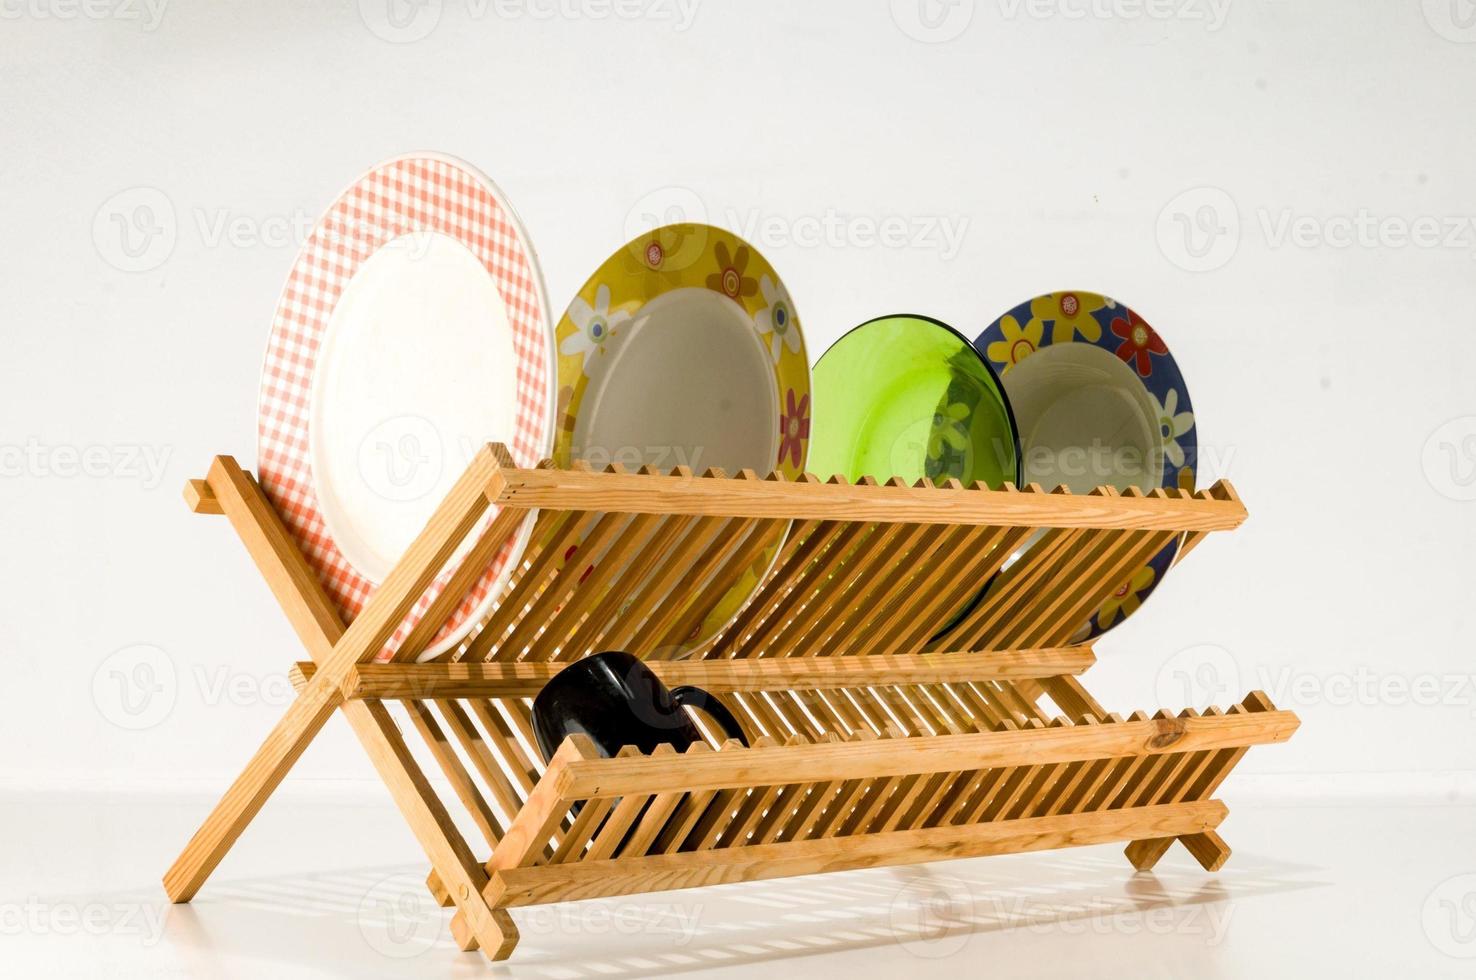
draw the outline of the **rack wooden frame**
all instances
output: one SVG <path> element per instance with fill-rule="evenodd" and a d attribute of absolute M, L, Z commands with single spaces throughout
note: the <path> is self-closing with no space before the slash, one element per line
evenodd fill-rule
<path fill-rule="evenodd" d="M 1257 691 L 1226 710 L 1109 714 L 1078 680 L 1095 658 L 1073 635 L 1122 582 L 1177 536 L 1180 560 L 1211 532 L 1238 527 L 1246 511 L 1225 481 L 1204 492 L 983 488 L 728 475 L 517 468 L 499 444 L 482 449 L 357 617 L 346 625 L 255 479 L 226 456 L 185 488 L 192 511 L 227 516 L 312 658 L 292 668 L 298 696 L 163 878 L 172 901 L 190 901 L 329 717 L 344 713 L 429 858 L 431 891 L 449 907 L 457 945 L 503 960 L 518 942 L 509 907 L 861 867 L 1122 841 L 1135 868 L 1150 869 L 1177 839 L 1210 871 L 1230 854 L 1216 830 L 1227 810 L 1213 794 L 1251 745 L 1287 740 L 1299 722 Z M 545 767 L 532 748 L 530 698 L 569 660 L 611 647 L 639 654 L 669 683 L 695 683 L 723 696 L 749 733 L 751 748 L 713 737 L 680 755 L 669 751 L 601 758 L 584 738 L 569 738 Z M 537 510 L 531 542 L 501 599 L 460 647 L 429 663 L 416 663 L 498 548 Z M 721 634 L 692 652 L 689 637 L 743 575 L 762 578 L 756 593 Z M 450 581 L 385 663 L 384 646 L 438 575 Z M 936 624 L 993 578 L 988 596 L 936 638 Z M 442 773 L 460 810 L 460 825 L 429 779 L 424 758 Z M 480 860 L 460 826 L 473 827 L 491 853 Z M 768 570 L 757 567 L 782 536 L 783 544 Z"/>

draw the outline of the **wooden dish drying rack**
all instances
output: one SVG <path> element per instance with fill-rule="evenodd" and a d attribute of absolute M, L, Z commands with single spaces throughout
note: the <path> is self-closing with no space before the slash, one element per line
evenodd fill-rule
<path fill-rule="evenodd" d="M 1287 740 L 1299 722 L 1257 691 L 1223 710 L 1109 714 L 1077 679 L 1095 662 L 1090 646 L 1070 645 L 1075 632 L 1132 573 L 1181 535 L 1181 559 L 1211 532 L 1237 527 L 1246 511 L 1225 481 L 1204 492 L 987 488 L 728 475 L 521 468 L 495 443 L 481 450 L 361 612 L 346 625 L 255 479 L 226 456 L 185 490 L 193 511 L 227 516 L 311 656 L 292 670 L 298 696 L 163 878 L 172 901 L 189 902 L 328 718 L 341 711 L 353 728 L 432 864 L 427 884 L 442 906 L 456 906 L 451 929 L 459 947 L 503 960 L 519 940 L 509 907 L 846 869 L 1122 841 L 1135 868 L 1150 869 L 1177 839 L 1208 871 L 1220 868 L 1230 851 L 1215 831 L 1227 809 L 1213 794 L 1251 745 Z M 752 747 L 712 737 L 686 752 L 627 750 L 605 759 L 580 735 L 566 740 L 546 767 L 532 747 L 531 697 L 570 660 L 613 647 L 643 656 L 668 684 L 697 684 L 720 696 L 744 725 Z M 501 598 L 459 648 L 427 663 L 416 662 L 504 542 L 536 510 L 531 541 Z M 761 587 L 724 631 L 685 659 L 670 659 L 728 591 L 789 528 Z M 449 569 L 451 580 L 386 663 L 378 655 L 432 582 Z M 940 638 L 933 631 L 992 577 L 990 593 Z"/>

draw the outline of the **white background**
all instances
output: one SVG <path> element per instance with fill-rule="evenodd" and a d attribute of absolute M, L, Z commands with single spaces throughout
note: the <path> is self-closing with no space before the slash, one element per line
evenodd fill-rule
<path fill-rule="evenodd" d="M 114 5 L 79 10 L 62 0 L 4 0 L 0 25 L 0 439 L 7 471 L 0 481 L 1 778 L 13 788 L 218 788 L 235 773 L 284 706 L 286 669 L 301 649 L 226 523 L 186 513 L 180 487 L 222 452 L 253 466 L 257 372 L 276 295 L 311 220 L 365 167 L 408 149 L 442 149 L 486 169 L 514 201 L 539 249 L 555 312 L 644 213 L 701 207 L 709 221 L 749 234 L 786 277 L 815 356 L 850 326 L 883 312 L 928 312 L 972 335 L 1009 306 L 1054 288 L 1097 289 L 1133 304 L 1169 342 L 1192 388 L 1203 446 L 1248 502 L 1250 523 L 1201 547 L 1127 625 L 1101 640 L 1092 688 L 1115 711 L 1186 705 L 1214 691 L 1223 704 L 1258 686 L 1305 722 L 1291 744 L 1251 753 L 1236 779 L 1242 793 L 1471 796 L 1476 762 L 1472 603 L 1476 496 L 1475 133 L 1476 15 L 1468 1 L 1158 2 L 698 2 L 694 10 L 647 2 L 636 19 L 603 16 L 600 0 L 428 4 L 396 30 L 382 2 Z M 292 778 L 366 786 L 373 776 L 346 727 L 332 722 Z M 116 463 L 106 475 L 65 475 L 68 448 L 96 446 L 116 460 L 140 446 L 164 461 L 155 473 Z M 114 676 L 141 643 L 158 689 L 143 716 L 125 712 Z M 919 232 L 935 221 L 964 232 L 954 249 L 934 234 L 897 247 L 865 233 L 887 219 Z M 1439 222 L 1437 241 L 1411 242 L 1398 230 L 1426 217 Z M 846 229 L 832 242 L 807 238 L 828 215 Z M 117 219 L 133 221 L 138 257 L 124 252 Z"/>

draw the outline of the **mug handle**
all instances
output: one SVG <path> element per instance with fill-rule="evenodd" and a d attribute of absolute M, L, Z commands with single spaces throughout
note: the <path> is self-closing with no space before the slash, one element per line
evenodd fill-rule
<path fill-rule="evenodd" d="M 686 685 L 674 688 L 670 691 L 672 700 L 677 705 L 704 711 L 715 720 L 728 736 L 741 742 L 745 748 L 750 746 L 748 740 L 735 716 L 713 695 L 695 686 Z"/>

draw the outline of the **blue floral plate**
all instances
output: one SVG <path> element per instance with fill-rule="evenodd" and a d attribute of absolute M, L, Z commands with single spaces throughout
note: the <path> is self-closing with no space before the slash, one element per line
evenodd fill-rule
<path fill-rule="evenodd" d="M 1018 426 L 1022 461 L 1022 483 L 1038 483 L 1048 488 L 1064 484 L 1077 494 L 1098 486 L 1194 489 L 1198 440 L 1191 400 L 1180 369 L 1158 333 L 1132 309 L 1105 296 L 1080 290 L 1044 294 L 1012 308 L 979 334 L 973 344 L 1000 377 Z M 1130 575 L 1074 635 L 1073 642 L 1083 642 L 1110 630 L 1136 611 L 1169 570 L 1181 544 L 1177 539 Z"/>

